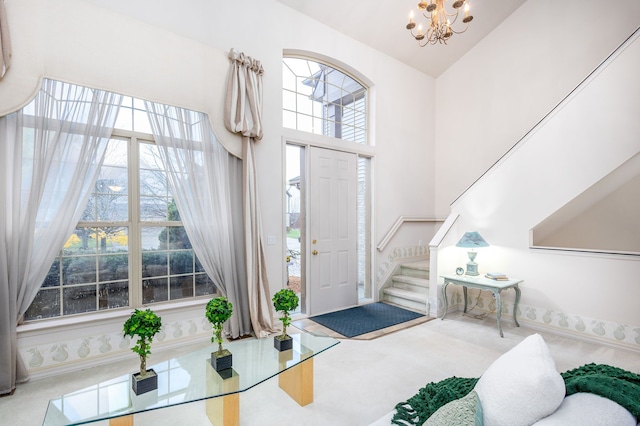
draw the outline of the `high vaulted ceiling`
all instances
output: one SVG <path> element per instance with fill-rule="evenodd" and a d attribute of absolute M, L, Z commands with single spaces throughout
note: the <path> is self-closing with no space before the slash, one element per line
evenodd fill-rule
<path fill-rule="evenodd" d="M 523 4 L 527 0 L 468 0 L 470 5 L 470 13 L 474 18 L 465 33 L 454 35 L 446 45 L 437 44 L 420 47 L 405 28 L 410 10 L 414 9 L 418 23 L 416 6 L 419 0 L 371 0 L 367 1 L 323 0 L 319 1 L 303 0 L 278 0 L 279 2 L 315 19 L 353 38 L 433 77 L 437 77 L 472 48 L 497 26 Z M 445 1 L 449 11 L 452 1 Z M 424 28 L 426 19 L 422 19 Z"/>

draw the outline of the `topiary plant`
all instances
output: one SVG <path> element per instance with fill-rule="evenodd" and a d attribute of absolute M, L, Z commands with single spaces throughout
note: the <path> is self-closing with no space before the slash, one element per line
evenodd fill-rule
<path fill-rule="evenodd" d="M 293 290 L 286 288 L 287 289 L 282 289 L 275 293 L 272 299 L 276 311 L 281 312 L 282 316 L 279 318 L 283 324 L 283 332 L 279 339 L 284 339 L 289 337 L 286 332 L 286 328 L 291 324 L 291 318 L 289 313 L 298 307 L 299 300 L 297 295 Z"/>
<path fill-rule="evenodd" d="M 210 300 L 206 306 L 206 318 L 212 323 L 214 330 L 214 335 L 211 340 L 213 342 L 219 345 L 218 351 L 220 354 L 223 350 L 222 345 L 222 334 L 223 324 L 232 316 L 233 306 L 225 297 L 218 297 Z"/>
<path fill-rule="evenodd" d="M 123 329 L 124 336 L 134 337 L 139 336 L 135 346 L 130 349 L 139 355 L 140 359 L 140 377 L 144 377 L 147 374 L 146 363 L 147 356 L 152 353 L 150 349 L 153 338 L 160 330 L 162 326 L 160 317 L 155 314 L 151 309 L 141 310 L 135 309 L 130 318 L 125 321 Z"/>

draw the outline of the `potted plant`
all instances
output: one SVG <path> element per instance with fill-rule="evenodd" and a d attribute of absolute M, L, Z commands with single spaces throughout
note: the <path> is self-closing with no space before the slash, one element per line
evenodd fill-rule
<path fill-rule="evenodd" d="M 282 334 L 274 337 L 274 347 L 280 351 L 288 350 L 292 348 L 292 338 L 286 333 L 286 329 L 291 323 L 291 318 L 289 313 L 297 308 L 299 301 L 295 292 L 288 288 L 280 290 L 274 294 L 272 301 L 277 312 L 281 312 L 282 316 L 279 318 L 283 324 L 283 330 Z"/>
<path fill-rule="evenodd" d="M 232 364 L 232 354 L 227 350 L 222 348 L 222 331 L 224 323 L 231 317 L 233 310 L 233 305 L 224 297 L 218 297 L 210 300 L 206 306 L 206 316 L 213 326 L 214 334 L 211 340 L 214 343 L 218 343 L 218 350 L 211 353 L 211 365 L 216 371 L 220 371 L 231 368 Z"/>
<path fill-rule="evenodd" d="M 138 340 L 131 350 L 139 355 L 140 359 L 140 371 L 132 375 L 132 388 L 135 394 L 138 395 L 157 389 L 157 375 L 153 369 L 147 370 L 146 365 L 147 356 L 151 354 L 150 348 L 153 338 L 160 330 L 162 326 L 160 317 L 158 316 L 150 309 L 143 310 L 135 309 L 130 318 L 125 321 L 123 329 L 124 336 L 134 337 L 138 335 Z"/>

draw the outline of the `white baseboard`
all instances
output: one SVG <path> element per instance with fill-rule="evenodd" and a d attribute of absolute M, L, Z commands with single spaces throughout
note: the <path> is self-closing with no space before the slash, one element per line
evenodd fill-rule
<path fill-rule="evenodd" d="M 546 308 L 536 307 L 519 304 L 517 318 L 520 326 L 543 332 L 573 339 L 584 342 L 640 354 L 640 326 L 631 326 L 619 324 L 615 322 L 582 317 L 578 315 L 553 311 Z M 486 315 L 496 321 L 495 303 L 492 295 L 488 294 L 482 297 L 483 307 L 476 306 L 474 310 Z M 501 318 L 502 323 L 514 324 L 513 317 L 513 303 L 504 302 Z M 463 312 L 463 303 L 454 303 L 448 307 L 448 313 L 456 311 Z M 441 318 L 445 311 L 440 302 L 437 312 L 432 313 Z M 472 307 L 475 299 L 470 297 L 469 303 Z M 545 312 L 541 317 L 536 313 Z M 632 333 L 636 333 L 635 337 Z"/>

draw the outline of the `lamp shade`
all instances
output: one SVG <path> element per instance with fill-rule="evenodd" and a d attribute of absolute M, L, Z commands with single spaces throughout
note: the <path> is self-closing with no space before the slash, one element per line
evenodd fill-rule
<path fill-rule="evenodd" d="M 456 245 L 457 247 L 470 248 L 486 247 L 490 245 L 482 238 L 482 236 L 478 232 L 474 231 L 470 231 L 465 233 Z"/>

